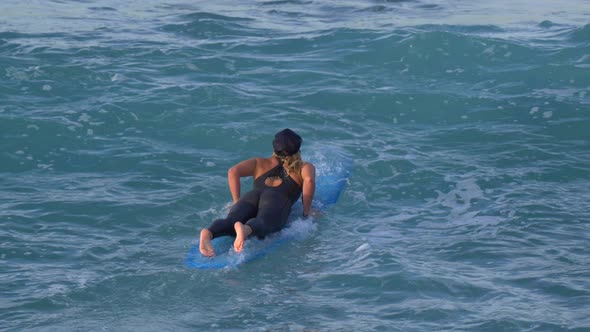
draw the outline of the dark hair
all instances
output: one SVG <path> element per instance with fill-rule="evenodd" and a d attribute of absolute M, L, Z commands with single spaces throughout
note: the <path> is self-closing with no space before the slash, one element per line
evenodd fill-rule
<path fill-rule="evenodd" d="M 287 128 L 275 134 L 273 142 L 273 148 L 274 152 L 277 156 L 281 157 L 291 156 L 299 152 L 302 142 L 302 138 L 292 130 Z"/>

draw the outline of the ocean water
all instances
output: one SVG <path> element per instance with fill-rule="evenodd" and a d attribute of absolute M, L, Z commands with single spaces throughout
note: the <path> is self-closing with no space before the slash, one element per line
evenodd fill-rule
<path fill-rule="evenodd" d="M 590 331 L 590 1 L 325 0 L 229 1 L 3 0 L 0 4 L 0 331 Z M 341 200 L 300 232 L 304 236 L 255 261 L 230 270 L 206 271 L 186 268 L 183 261 L 199 230 L 227 212 L 231 199 L 227 188 L 226 169 L 242 159 L 270 155 L 273 133 L 288 126 L 304 136 L 303 158 L 324 160 L 317 167 L 328 170 L 336 152 L 348 155 L 355 163 Z"/>

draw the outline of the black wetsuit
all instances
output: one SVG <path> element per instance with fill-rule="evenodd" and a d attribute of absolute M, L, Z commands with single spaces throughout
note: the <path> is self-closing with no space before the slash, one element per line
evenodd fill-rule
<path fill-rule="evenodd" d="M 227 235 L 236 236 L 234 226 L 235 222 L 239 221 L 251 227 L 252 231 L 252 235 L 262 238 L 271 233 L 279 231 L 285 226 L 293 204 L 297 201 L 300 196 L 302 191 L 298 184 L 289 176 L 283 166 L 282 160 L 278 165 L 256 179 L 253 184 L 253 189 L 241 197 L 238 201 L 231 209 L 228 215 L 225 219 L 218 219 L 214 221 L 208 229 L 212 232 L 213 238 Z M 282 180 L 281 184 L 275 187 L 267 186 L 265 182 L 267 178 L 279 178 Z"/>

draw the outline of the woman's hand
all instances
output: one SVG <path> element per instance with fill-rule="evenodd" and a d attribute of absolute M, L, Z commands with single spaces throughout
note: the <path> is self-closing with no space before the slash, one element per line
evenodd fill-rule
<path fill-rule="evenodd" d="M 255 172 L 257 164 L 257 158 L 253 158 L 251 159 L 245 160 L 231 167 L 228 171 L 228 182 L 230 191 L 234 204 L 239 200 L 241 191 L 240 184 L 240 178 L 247 176 L 253 176 Z"/>
<path fill-rule="evenodd" d="M 305 216 L 309 215 L 311 211 L 311 207 L 313 199 L 315 192 L 315 169 L 314 165 L 310 163 L 306 163 L 301 170 L 301 174 L 303 182 L 302 187 L 302 200 L 304 217 Z"/>
<path fill-rule="evenodd" d="M 310 209 L 309 213 L 306 215 L 303 216 L 306 218 L 310 218 L 316 220 L 314 219 L 319 218 L 323 215 L 322 211 L 314 209 Z"/>

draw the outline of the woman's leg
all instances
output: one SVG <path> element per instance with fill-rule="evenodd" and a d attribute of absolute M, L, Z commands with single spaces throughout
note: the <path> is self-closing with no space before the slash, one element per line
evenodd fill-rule
<path fill-rule="evenodd" d="M 268 195 L 268 197 L 263 196 L 260 201 L 260 205 L 256 217 L 249 220 L 245 224 L 251 228 L 251 234 L 255 235 L 259 238 L 263 238 L 269 234 L 280 231 L 286 225 L 288 217 L 291 211 L 291 207 L 287 199 Z"/>
<path fill-rule="evenodd" d="M 199 249 L 202 255 L 204 256 L 211 257 L 215 256 L 215 252 L 211 243 L 211 238 L 212 240 L 213 236 L 210 230 L 206 228 L 205 228 L 201 230 L 199 244 Z"/>
<path fill-rule="evenodd" d="M 242 251 L 243 247 L 245 241 L 252 232 L 252 228 L 249 226 L 244 224 L 239 221 L 234 224 L 234 229 L 236 233 L 236 238 L 234 242 L 234 250 L 238 253 Z"/>
<path fill-rule="evenodd" d="M 252 192 L 248 192 L 244 197 L 237 202 L 231 209 L 226 218 L 215 220 L 209 227 L 202 230 L 200 234 L 200 243 L 199 248 L 202 255 L 210 257 L 215 255 L 211 242 L 212 239 L 221 236 L 237 236 L 233 225 L 238 221 L 247 220 L 256 215 L 257 209 L 255 204 L 257 199 L 258 193 Z"/>

